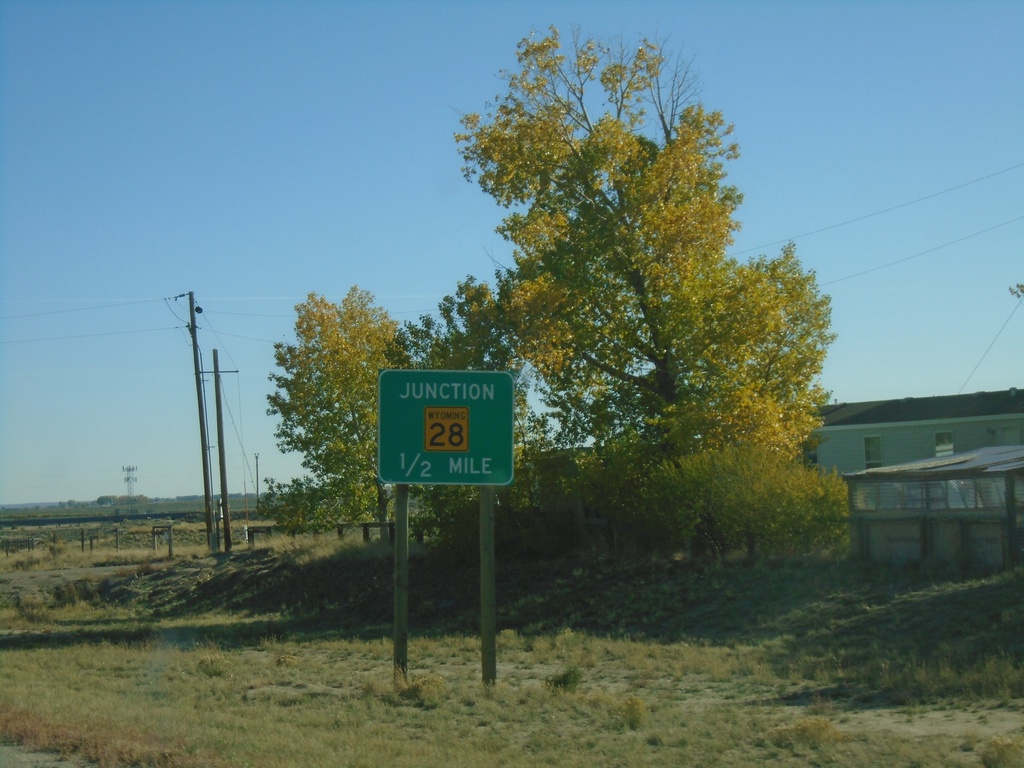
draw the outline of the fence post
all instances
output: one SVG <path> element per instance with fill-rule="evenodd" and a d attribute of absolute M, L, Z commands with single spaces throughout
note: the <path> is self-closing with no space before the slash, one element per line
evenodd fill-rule
<path fill-rule="evenodd" d="M 84 552 L 85 550 L 85 533 L 84 528 L 80 528 L 80 535 L 81 551 Z"/>
<path fill-rule="evenodd" d="M 168 537 L 168 557 L 173 560 L 173 527 L 169 525 L 167 529 Z"/>

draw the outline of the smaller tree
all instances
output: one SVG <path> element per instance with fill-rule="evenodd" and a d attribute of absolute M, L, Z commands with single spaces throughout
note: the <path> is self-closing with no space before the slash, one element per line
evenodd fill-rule
<path fill-rule="evenodd" d="M 340 521 L 361 519 L 375 506 L 380 522 L 387 520 L 388 490 L 377 478 L 376 459 L 377 411 L 376 387 L 379 369 L 394 367 L 404 359 L 396 340 L 398 324 L 374 304 L 372 294 L 353 286 L 339 306 L 312 292 L 297 308 L 296 343 L 275 343 L 274 358 L 282 372 L 269 375 L 277 390 L 268 397 L 268 413 L 282 417 L 275 433 L 283 450 L 300 452 L 310 476 L 285 483 L 269 480 L 268 510 L 283 524 L 292 529 L 325 529 Z"/>
<path fill-rule="evenodd" d="M 539 480 L 544 454 L 554 446 L 544 416 L 534 412 L 528 398 L 530 379 L 523 362 L 518 356 L 501 307 L 488 284 L 469 277 L 458 285 L 455 294 L 443 298 L 435 315 L 423 315 L 417 323 L 405 323 L 399 333 L 400 345 L 408 354 L 410 367 L 430 369 L 513 371 L 517 376 L 515 391 L 515 483 L 498 491 L 495 521 L 497 546 L 501 549 L 537 552 L 557 539 L 540 513 Z M 420 509 L 418 524 L 427 530 L 434 544 L 451 552 L 468 554 L 475 551 L 479 497 L 474 488 L 459 486 L 422 486 L 415 489 Z"/>

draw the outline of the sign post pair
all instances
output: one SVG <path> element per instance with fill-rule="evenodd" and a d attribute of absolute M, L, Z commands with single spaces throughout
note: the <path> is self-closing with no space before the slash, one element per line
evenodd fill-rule
<path fill-rule="evenodd" d="M 406 680 L 408 669 L 408 485 L 413 484 L 481 485 L 480 500 L 481 609 L 482 678 L 486 685 L 496 681 L 496 621 L 494 531 L 494 487 L 511 484 L 513 476 L 514 379 L 509 372 L 482 371 L 383 370 L 378 377 L 379 432 L 378 437 L 378 474 L 381 482 L 396 485 L 396 521 L 394 639 L 394 670 L 397 682 Z"/>

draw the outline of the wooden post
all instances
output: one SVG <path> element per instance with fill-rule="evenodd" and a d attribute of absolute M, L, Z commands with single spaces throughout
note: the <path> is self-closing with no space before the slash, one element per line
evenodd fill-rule
<path fill-rule="evenodd" d="M 395 531 L 394 606 L 393 653 L 394 680 L 396 687 L 404 686 L 407 681 L 408 671 L 408 599 L 409 581 L 408 562 L 409 540 L 408 485 L 400 484 L 395 486 Z"/>
<path fill-rule="evenodd" d="M 80 528 L 80 533 L 81 551 L 84 552 L 85 550 L 85 533 L 84 528 Z"/>
<path fill-rule="evenodd" d="M 232 548 L 230 521 L 229 499 L 227 485 L 227 471 L 226 466 L 223 415 L 221 393 L 221 381 L 219 363 L 218 350 L 214 348 L 213 353 L 215 388 L 216 422 L 218 439 L 219 471 L 221 490 L 221 510 L 223 518 L 224 544 L 224 552 L 230 552 Z"/>
<path fill-rule="evenodd" d="M 481 622 L 481 642 L 482 680 L 485 685 L 493 685 L 496 680 L 496 607 L 495 584 L 495 548 L 494 520 L 495 491 L 493 486 L 481 486 L 480 497 Z"/>
<path fill-rule="evenodd" d="M 1018 539 L 1017 518 L 1017 502 L 1015 488 L 1015 477 L 1008 472 L 1004 477 L 1007 512 L 1006 525 L 1007 533 L 1005 538 L 1006 544 L 1004 551 L 1004 567 L 1010 567 L 1017 564 L 1020 559 L 1020 543 Z"/>
<path fill-rule="evenodd" d="M 212 490 L 208 449 L 207 428 L 205 401 L 199 350 L 197 338 L 197 328 L 196 315 L 203 311 L 196 304 L 193 291 L 188 292 L 190 312 L 190 320 L 189 327 L 192 345 L 199 420 L 202 465 L 204 485 L 204 499 L 205 515 L 208 543 L 212 553 L 217 551 L 213 535 Z"/>
<path fill-rule="evenodd" d="M 118 553 L 120 549 L 120 532 L 119 528 L 115 528 L 115 549 Z"/>
<path fill-rule="evenodd" d="M 173 529 L 172 525 L 167 527 L 168 541 L 168 555 L 169 559 L 173 559 Z"/>

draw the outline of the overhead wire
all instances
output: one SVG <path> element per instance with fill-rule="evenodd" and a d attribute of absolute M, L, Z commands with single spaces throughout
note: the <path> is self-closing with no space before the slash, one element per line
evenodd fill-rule
<path fill-rule="evenodd" d="M 1009 324 L 1012 318 L 1024 301 L 1024 295 L 1017 302 L 1007 318 L 985 351 L 964 382 L 957 394 L 962 394 L 967 385 L 998 340 L 1003 332 Z"/>
<path fill-rule="evenodd" d="M 905 257 L 888 262 L 874 267 L 821 283 L 822 286 L 827 286 L 887 268 L 919 257 L 959 243 L 1024 219 L 1024 214 L 1014 218 L 962 237 Z"/>
<path fill-rule="evenodd" d="M 1024 168 L 1023 162 L 986 175 L 915 199 L 823 227 L 800 234 L 732 253 L 733 256 L 739 256 L 773 246 L 793 242 L 799 239 L 828 231 L 914 205 L 992 178 L 1017 169 Z"/>
<path fill-rule="evenodd" d="M 95 306 L 46 311 L 42 312 L 14 315 L 0 316 L 0 320 L 5 320 L 44 316 L 48 315 L 88 311 L 112 308 L 116 308 L 147 303 L 153 303 L 166 300 L 167 299 L 154 299 L 136 300 L 125 302 Z"/>
<path fill-rule="evenodd" d="M 168 298 L 147 299 L 84 307 L 15 315 L 1 316 L 0 320 L 21 319 L 61 314 L 98 310 L 153 303 L 164 302 L 175 318 L 187 324 L 185 320 L 176 314 L 168 303 Z M 168 330 L 177 330 L 178 326 L 144 329 L 136 329 L 80 334 L 71 334 L 55 336 L 0 340 L 1 344 L 12 344 L 67 340 L 107 336 L 157 332 Z"/>
<path fill-rule="evenodd" d="M 221 404 L 227 411 L 247 470 L 251 479 L 252 471 L 248 464 L 248 454 L 244 442 L 239 424 L 241 420 L 241 409 L 240 376 L 235 378 L 238 390 L 239 410 L 239 423 L 236 423 L 234 415 L 226 398 L 221 398 Z M 208 313 L 204 313 L 207 318 L 207 326 L 220 343 L 229 361 L 236 369 L 240 368 L 234 359 L 217 329 L 212 326 Z M 240 371 L 236 370 L 229 372 L 237 373 Z M 243 488 L 245 481 L 243 472 Z"/>
<path fill-rule="evenodd" d="M 177 326 L 156 328 L 115 331 L 84 334 L 34 338 L 26 339 L 0 340 L 1 344 L 9 344 L 76 339 L 95 337 L 144 333 L 156 332 L 170 330 L 178 330 Z"/>

